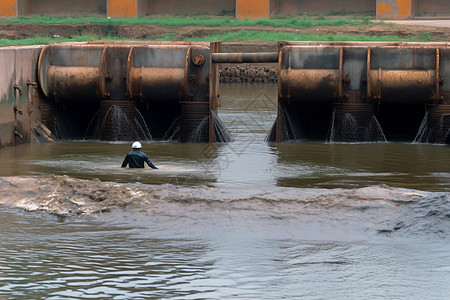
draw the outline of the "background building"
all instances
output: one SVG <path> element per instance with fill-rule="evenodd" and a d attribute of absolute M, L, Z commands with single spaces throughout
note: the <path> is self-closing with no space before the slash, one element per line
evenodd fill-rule
<path fill-rule="evenodd" d="M 423 17 L 428 18 L 450 16 L 450 6 L 447 1 L 435 0 L 218 0 L 214 1 L 208 0 L 76 0 L 2 0 L 0 4 L 0 16 L 5 17 L 30 16 L 96 16 L 107 17 L 184 16 L 202 15 L 235 17 L 241 19 L 269 18 L 275 16 L 302 15 L 302 14 L 331 16 L 342 15 L 367 15 L 376 17 L 380 19 L 403 19 Z"/>

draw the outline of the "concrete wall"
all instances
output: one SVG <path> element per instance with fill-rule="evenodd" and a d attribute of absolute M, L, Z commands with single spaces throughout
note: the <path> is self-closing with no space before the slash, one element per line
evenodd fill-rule
<path fill-rule="evenodd" d="M 124 17 L 131 18 L 138 17 L 138 0 L 131 0 L 127 1 L 119 0 L 108 0 L 107 3 L 107 13 L 108 17 Z"/>
<path fill-rule="evenodd" d="M 378 19 L 404 19 L 411 18 L 413 14 L 413 10 L 414 6 L 413 0 L 377 0 L 377 12 L 376 14 Z"/>
<path fill-rule="evenodd" d="M 243 19 L 247 18 L 249 19 L 270 18 L 270 0 L 236 0 L 236 19 Z"/>
<path fill-rule="evenodd" d="M 446 1 L 438 0 L 414 0 L 415 2 L 414 7 L 415 5 L 415 11 L 414 11 L 416 16 L 429 17 L 433 17 L 443 15 L 449 15 L 450 13 L 450 2 Z"/>
<path fill-rule="evenodd" d="M 305 13 L 313 15 L 322 14 L 328 15 L 351 14 L 375 15 L 376 9 L 375 0 L 300 0 L 302 1 L 294 0 L 271 0 L 271 15 L 274 16 L 299 15 Z"/>
<path fill-rule="evenodd" d="M 2 67 L 2 72 L 0 72 L 0 147 L 24 143 L 28 143 L 34 139 L 32 129 L 37 127 L 41 117 L 39 106 L 40 102 L 39 94 L 33 83 L 37 83 L 37 62 L 42 46 L 29 46 L 27 47 L 8 47 L 0 48 L 0 64 Z"/>
<path fill-rule="evenodd" d="M 106 16 L 107 0 L 36 0 L 17 0 L 19 5 L 19 16 L 42 16 L 40 15 L 49 16 Z"/>
<path fill-rule="evenodd" d="M 401 19 L 417 17 L 437 17 L 450 15 L 450 6 L 447 1 L 439 0 L 75 0 L 0 0 L 0 17 L 33 16 L 76 16 L 126 17 L 149 16 L 180 16 L 191 15 L 226 16 L 240 18 L 264 18 L 276 16 L 301 15 L 305 13 L 312 15 L 348 15 L 355 14 L 376 16 L 381 19 Z"/>
<path fill-rule="evenodd" d="M 139 7 L 139 16 L 164 15 L 180 16 L 189 15 L 205 15 L 214 16 L 233 13 L 235 10 L 235 0 L 164 0 L 140 0 Z"/>

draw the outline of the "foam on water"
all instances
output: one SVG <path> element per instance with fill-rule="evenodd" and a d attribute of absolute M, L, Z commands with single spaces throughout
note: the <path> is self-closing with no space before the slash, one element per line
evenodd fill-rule
<path fill-rule="evenodd" d="M 348 230 L 362 232 L 369 230 L 375 233 L 391 234 L 401 229 L 416 234 L 428 227 L 425 232 L 447 236 L 444 227 L 449 225 L 450 207 L 450 196 L 445 193 L 435 193 L 383 186 L 373 186 L 356 189 L 313 189 L 279 188 L 231 189 L 203 186 L 190 187 L 173 185 L 121 184 L 114 182 L 104 182 L 97 180 L 87 180 L 77 179 L 66 176 L 51 176 L 49 177 L 5 177 L 0 180 L 0 199 L 3 204 L 9 204 L 30 211 L 43 211 L 63 217 L 98 214 L 121 210 L 129 211 L 144 212 L 153 216 L 187 214 L 194 220 L 202 221 L 198 214 L 207 214 L 216 210 L 233 212 L 247 211 L 249 218 L 263 219 L 275 217 L 282 219 L 286 218 L 308 220 L 313 223 L 321 222 L 325 224 L 333 223 L 350 224 Z"/>
<path fill-rule="evenodd" d="M 231 189 L 204 185 L 190 186 L 108 182 L 78 179 L 66 176 L 0 177 L 0 192 L 2 225 L 0 253 L 0 296 L 17 297 L 25 296 L 37 299 L 94 298 L 141 299 L 145 298 L 272 299 L 364 298 L 403 299 L 445 299 L 448 293 L 450 198 L 447 192 L 430 192 L 379 185 L 353 189 L 335 189 L 263 187 Z"/>

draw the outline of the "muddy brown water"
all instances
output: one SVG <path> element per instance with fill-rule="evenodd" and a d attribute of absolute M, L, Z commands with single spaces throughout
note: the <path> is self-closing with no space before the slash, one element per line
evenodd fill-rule
<path fill-rule="evenodd" d="M 383 143 L 338 144 L 319 142 L 266 143 L 264 139 L 276 116 L 276 86 L 240 85 L 221 86 L 222 104 L 219 115 L 235 139 L 227 144 L 188 144 L 164 142 L 144 142 L 143 149 L 161 170 L 136 170 L 119 168 L 124 156 L 131 144 L 90 141 L 60 141 L 53 144 L 31 144 L 0 150 L 0 299 L 158 299 L 162 298 L 181 299 L 447 299 L 450 294 L 450 154 L 448 145 L 434 145 L 393 142 Z"/>

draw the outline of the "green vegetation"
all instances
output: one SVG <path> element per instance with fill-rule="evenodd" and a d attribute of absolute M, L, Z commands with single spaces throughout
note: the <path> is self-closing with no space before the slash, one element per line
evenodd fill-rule
<path fill-rule="evenodd" d="M 169 27 L 184 26 L 218 28 L 212 34 L 205 36 L 183 37 L 174 27 L 173 32 L 166 33 L 157 39 L 146 39 L 150 40 L 157 40 L 172 41 L 176 40 L 197 41 L 221 41 L 228 42 L 233 41 L 274 43 L 281 40 L 298 41 L 420 41 L 428 42 L 432 40 L 430 32 L 423 32 L 419 35 L 406 38 L 401 38 L 395 35 L 384 35 L 380 36 L 359 34 L 360 35 L 340 34 L 303 34 L 294 30 L 322 26 L 354 26 L 363 29 L 369 26 L 381 24 L 390 27 L 395 25 L 371 21 L 370 17 L 360 18 L 343 18 L 339 19 L 333 18 L 327 19 L 323 14 L 314 19 L 305 14 L 303 16 L 252 20 L 238 20 L 227 18 L 210 18 L 203 16 L 178 18 L 174 17 L 160 18 L 123 18 L 117 19 L 113 18 L 87 17 L 82 18 L 60 17 L 24 17 L 0 20 L 0 22 L 35 24 L 58 24 L 97 25 L 102 26 L 102 36 L 90 35 L 76 35 L 72 37 L 48 37 L 38 36 L 30 38 L 13 40 L 5 39 L 0 39 L 0 46 L 23 45 L 41 45 L 62 42 L 83 42 L 91 40 L 127 40 L 131 38 L 117 38 L 117 31 L 113 26 L 120 25 L 142 25 L 149 24 Z M 232 29 L 236 26 L 242 26 L 244 30 Z M 290 28 L 284 31 L 283 28 Z M 226 31 L 223 27 L 228 27 Z M 268 27 L 265 31 L 264 27 Z"/>
<path fill-rule="evenodd" d="M 421 33 L 421 40 L 428 42 L 431 41 L 431 33 L 429 31 L 425 31 Z"/>
<path fill-rule="evenodd" d="M 17 39 L 13 40 L 9 39 L 0 39 L 0 47 L 11 46 L 17 46 L 40 45 L 44 45 L 65 42 L 86 42 L 94 40 L 130 40 L 130 38 L 104 37 L 99 36 L 79 35 L 80 36 L 66 37 L 49 37 L 39 36 L 22 39 Z M 147 39 L 145 40 L 160 41 L 174 41 L 173 37 L 177 34 L 175 33 L 164 34 L 161 38 L 155 39 Z"/>
<path fill-rule="evenodd" d="M 92 37 L 84 36 L 75 36 L 72 38 L 67 38 L 61 37 L 57 38 L 38 36 L 34 37 L 14 40 L 8 39 L 0 39 L 0 47 L 11 46 L 16 46 L 39 45 L 43 45 L 62 42 L 84 42 L 95 39 L 101 39 L 98 37 L 90 36 Z"/>
<path fill-rule="evenodd" d="M 211 35 L 205 36 L 201 38 L 187 38 L 186 41 L 220 41 L 227 42 L 234 41 L 257 42 L 262 42 L 275 43 L 282 40 L 291 41 L 344 41 L 389 42 L 396 42 L 400 41 L 404 42 L 419 41 L 423 41 L 423 37 L 419 38 L 400 38 L 395 35 L 374 36 L 364 35 L 328 34 L 304 34 L 293 32 L 262 31 L 245 30 L 239 31 L 220 31 Z M 426 40 L 429 37 L 425 37 Z"/>
<path fill-rule="evenodd" d="M 275 18 L 268 19 L 246 20 L 239 20 L 227 18 L 210 18 L 202 16 L 200 17 L 187 17 L 179 18 L 175 17 L 155 18 L 144 17 L 136 18 L 116 18 L 86 17 L 77 18 L 67 17 L 22 17 L 11 19 L 0 19 L 1 22 L 16 23 L 47 24 L 92 24 L 115 25 L 141 25 L 145 24 L 166 26 L 170 27 L 181 26 L 199 26 L 210 27 L 233 26 L 262 26 L 279 27 L 302 28 L 308 28 L 318 26 L 332 26 L 355 25 L 366 25 L 370 22 L 370 17 L 362 18 L 327 19 L 324 17 L 317 19 L 313 19 L 306 15 L 299 17 Z"/>

